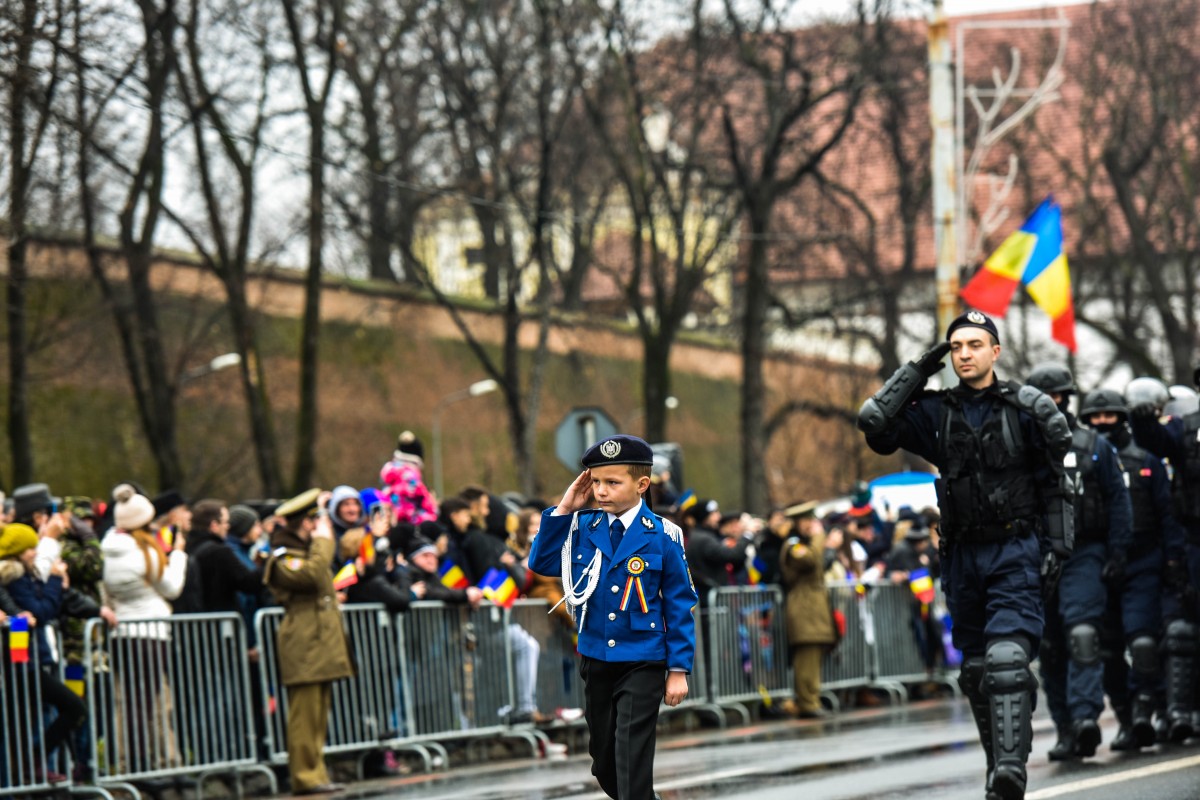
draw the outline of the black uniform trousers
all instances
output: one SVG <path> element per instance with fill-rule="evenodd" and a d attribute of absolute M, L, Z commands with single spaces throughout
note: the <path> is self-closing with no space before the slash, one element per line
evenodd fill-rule
<path fill-rule="evenodd" d="M 580 669 L 585 686 L 585 714 L 590 736 L 589 751 L 593 760 L 592 771 L 604 792 L 614 800 L 653 800 L 653 769 L 658 713 L 665 694 L 666 663 L 661 661 L 607 662 L 583 656 Z"/>

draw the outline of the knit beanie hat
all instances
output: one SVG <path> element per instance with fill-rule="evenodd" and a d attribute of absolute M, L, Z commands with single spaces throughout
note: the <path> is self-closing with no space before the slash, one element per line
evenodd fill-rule
<path fill-rule="evenodd" d="M 229 536 L 236 540 L 241 540 L 247 535 L 259 519 L 254 510 L 246 505 L 236 504 L 229 507 Z"/>
<path fill-rule="evenodd" d="M 113 489 L 114 509 L 114 520 L 116 527 L 126 531 L 133 531 L 143 528 L 156 518 L 156 514 L 154 506 L 150 499 L 140 494 L 130 484 L 122 484 Z"/>
<path fill-rule="evenodd" d="M 399 453 L 414 457 L 418 463 L 422 461 L 424 454 L 424 450 L 422 442 L 418 439 L 412 431 L 406 430 L 398 435 L 396 450 Z"/>
<path fill-rule="evenodd" d="M 15 557 L 27 550 L 38 546 L 39 538 L 37 532 L 30 526 L 19 523 L 13 523 L 4 526 L 0 534 L 0 559 Z"/>

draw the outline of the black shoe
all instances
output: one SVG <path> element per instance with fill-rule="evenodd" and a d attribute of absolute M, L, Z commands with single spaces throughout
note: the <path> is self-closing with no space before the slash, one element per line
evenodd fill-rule
<path fill-rule="evenodd" d="M 1110 744 L 1110 750 L 1116 752 L 1124 752 L 1137 750 L 1139 746 L 1131 726 L 1125 724 L 1121 724 L 1117 733 Z M 1151 727 L 1151 733 L 1153 736 L 1153 730 Z"/>
<path fill-rule="evenodd" d="M 1181 743 L 1192 736 L 1194 733 L 1190 714 L 1171 715 L 1168 727 L 1168 737 L 1170 741 L 1177 743 Z"/>
<path fill-rule="evenodd" d="M 1026 785 L 1026 771 L 1023 764 L 1011 763 L 999 763 L 994 771 L 989 795 L 995 795 L 996 800 L 1024 800 Z"/>
<path fill-rule="evenodd" d="M 1073 730 L 1076 741 L 1075 755 L 1084 758 L 1093 757 L 1101 740 L 1101 732 L 1096 721 L 1088 719 L 1074 720 Z"/>
<path fill-rule="evenodd" d="M 1132 735 L 1137 749 L 1152 747 L 1156 741 L 1156 731 L 1153 721 L 1149 718 L 1135 719 L 1132 726 Z"/>
<path fill-rule="evenodd" d="M 1058 738 L 1056 743 L 1048 752 L 1048 758 L 1050 762 L 1071 760 L 1076 754 L 1076 740 L 1073 728 L 1069 727 L 1063 727 L 1058 730 Z"/>

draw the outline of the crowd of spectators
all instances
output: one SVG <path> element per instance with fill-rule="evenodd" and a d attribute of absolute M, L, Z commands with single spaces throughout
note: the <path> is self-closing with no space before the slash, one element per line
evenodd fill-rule
<path fill-rule="evenodd" d="M 44 701 L 57 711 L 45 735 L 48 753 L 63 744 L 74 750 L 78 781 L 88 778 L 83 702 L 57 679 L 59 659 L 69 666 L 82 664 L 84 622 L 98 616 L 127 642 L 120 652 L 136 662 L 125 674 L 140 675 L 167 661 L 168 626 L 156 621 L 180 613 L 238 612 L 247 624 L 250 663 L 260 658 L 252 621 L 257 610 L 276 603 L 263 581 L 264 566 L 285 532 L 274 512 L 280 501 L 252 500 L 232 504 L 213 498 L 190 502 L 176 490 L 152 495 L 130 480 L 115 487 L 106 499 L 54 495 L 46 483 L 18 487 L 4 503 L 0 539 L 0 622 L 13 618 L 26 620 L 39 653 Z M 473 485 L 440 500 L 424 485 L 422 443 L 407 430 L 380 471 L 378 485 L 362 488 L 339 484 L 323 498 L 336 543 L 331 569 L 341 603 L 380 603 L 399 614 L 421 599 L 477 607 L 490 597 L 480 583 L 497 573 L 511 581 L 519 596 L 546 599 L 565 632 L 574 629 L 559 580 L 530 572 L 526 560 L 547 502 Z M 651 495 L 656 510 L 680 524 L 686 535 L 686 553 L 703 609 L 713 588 L 780 583 L 789 594 L 788 616 L 830 616 L 830 611 L 791 602 L 801 555 L 819 585 L 882 581 L 905 583 L 922 570 L 937 578 L 937 514 L 904 509 L 894 520 L 884 520 L 860 494 L 849 510 L 817 517 L 815 502 L 775 510 L 764 519 L 722 508 L 718 502 L 676 492 L 667 464 L 655 463 Z M 538 723 L 550 719 L 537 705 L 536 680 L 539 643 L 515 623 L 507 629 L 514 660 L 516 704 L 510 719 Z M 143 681 L 122 688 L 120 704 L 134 740 L 154 728 L 148 711 L 161 701 L 162 685 Z M 792 641 L 792 649 L 833 646 L 823 632 L 817 641 Z M 41 773 L 50 783 L 64 778 L 44 763 Z M 52 624 L 60 640 L 52 647 L 44 633 Z M 933 643 L 935 630 L 913 631 Z M 809 706 L 790 709 L 802 716 L 815 712 Z"/>

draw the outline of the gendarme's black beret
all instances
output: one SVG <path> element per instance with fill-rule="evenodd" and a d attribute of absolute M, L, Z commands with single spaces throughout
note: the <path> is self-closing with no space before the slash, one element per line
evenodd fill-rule
<path fill-rule="evenodd" d="M 582 465 L 587 468 L 619 464 L 629 464 L 653 466 L 653 452 L 649 444 L 639 437 L 623 434 L 618 434 L 598 442 L 586 450 L 581 459 Z"/>
<path fill-rule="evenodd" d="M 998 344 L 1000 339 L 996 325 L 988 316 L 978 310 L 970 310 L 961 315 L 951 322 L 947 330 L 946 337 L 947 342 L 955 330 L 964 327 L 977 327 L 990 332 Z"/>

